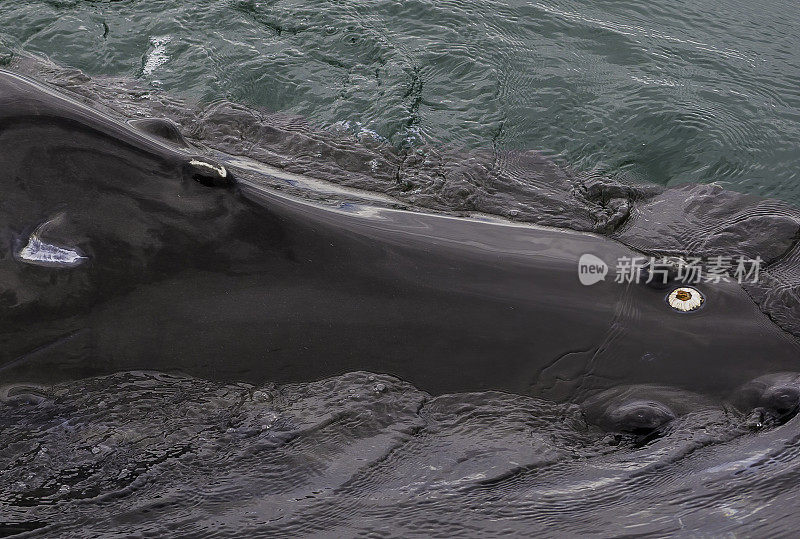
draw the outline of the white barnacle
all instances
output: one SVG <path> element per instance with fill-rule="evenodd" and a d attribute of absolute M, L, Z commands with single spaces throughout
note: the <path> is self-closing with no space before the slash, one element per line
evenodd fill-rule
<path fill-rule="evenodd" d="M 703 294 L 695 288 L 689 287 L 680 287 L 673 290 L 667 297 L 667 302 L 672 308 L 681 312 L 686 312 L 693 311 L 701 307 L 705 300 Z"/>
<path fill-rule="evenodd" d="M 227 176 L 227 172 L 224 166 L 220 165 L 219 167 L 213 165 L 207 162 L 195 159 L 192 159 L 190 162 L 191 165 L 204 167 L 214 171 L 222 178 L 224 178 Z"/>
<path fill-rule="evenodd" d="M 66 268 L 73 268 L 83 263 L 88 258 L 81 254 L 78 250 L 64 247 L 48 243 L 42 240 L 41 236 L 50 225 L 61 218 L 61 214 L 59 216 L 46 222 L 41 225 L 29 236 L 27 244 L 17 253 L 17 259 L 25 263 L 47 267 Z"/>

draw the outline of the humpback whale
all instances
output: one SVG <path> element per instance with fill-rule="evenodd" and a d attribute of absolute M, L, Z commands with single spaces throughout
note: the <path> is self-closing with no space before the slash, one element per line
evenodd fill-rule
<path fill-rule="evenodd" d="M 663 397 L 667 389 L 724 400 L 744 385 L 746 406 L 765 406 L 764 391 L 780 395 L 781 415 L 797 403 L 796 378 L 784 376 L 793 391 L 754 381 L 778 373 L 797 371 L 800 342 L 768 319 L 737 282 L 700 282 L 687 291 L 605 279 L 584 285 L 578 277 L 578 261 L 587 254 L 606 263 L 643 254 L 604 235 L 484 218 L 464 218 L 347 200 L 311 201 L 259 182 L 259 170 L 238 170 L 243 161 L 213 154 L 187 143 L 175 125 L 163 120 L 125 122 L 22 75 L 0 72 L 0 383 L 51 381 L 128 370 L 167 370 L 228 381 L 281 382 L 313 380 L 357 369 L 392 374 L 430 393 L 494 390 L 533 395 L 558 401 L 586 403 L 587 415 L 613 431 L 654 428 L 683 411 Z"/>

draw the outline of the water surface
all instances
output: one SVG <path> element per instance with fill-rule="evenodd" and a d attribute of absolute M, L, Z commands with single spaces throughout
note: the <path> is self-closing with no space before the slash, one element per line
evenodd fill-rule
<path fill-rule="evenodd" d="M 225 99 L 264 109 L 301 115 L 322 126 L 341 124 L 354 131 L 371 130 L 398 146 L 428 143 L 466 148 L 538 149 L 579 170 L 668 185 L 684 182 L 719 182 L 727 187 L 800 203 L 796 162 L 800 155 L 800 5 L 790 1 L 747 2 L 739 0 L 713 1 L 532 1 L 260 0 L 139 1 L 5 0 L 0 15 L 0 41 L 6 49 L 44 54 L 59 64 L 78 68 L 89 74 L 135 77 L 184 97 L 210 102 Z"/>

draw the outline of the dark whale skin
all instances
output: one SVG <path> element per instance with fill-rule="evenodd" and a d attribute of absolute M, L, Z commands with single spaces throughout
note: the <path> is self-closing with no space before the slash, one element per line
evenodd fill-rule
<path fill-rule="evenodd" d="M 592 234 L 359 205 L 329 206 L 295 198 L 248 180 L 220 190 L 192 174 L 190 149 L 136 129 L 28 79 L 6 72 L 0 75 L 0 383 L 58 380 L 132 369 L 172 370 L 222 380 L 291 382 L 313 380 L 357 369 L 393 374 L 431 393 L 494 390 L 535 395 L 562 401 L 581 400 L 618 385 L 655 384 L 722 398 L 754 377 L 797 369 L 799 342 L 770 322 L 736 283 L 698 284 L 707 299 L 702 309 L 691 313 L 676 313 L 664 303 L 668 290 L 612 282 L 616 258 L 640 254 L 613 240 Z M 47 242 L 79 250 L 87 260 L 73 269 L 28 265 L 15 255 L 34 229 L 60 215 L 44 234 Z M 601 257 L 612 267 L 610 277 L 585 287 L 578 281 L 577 260 L 585 252 Z"/>

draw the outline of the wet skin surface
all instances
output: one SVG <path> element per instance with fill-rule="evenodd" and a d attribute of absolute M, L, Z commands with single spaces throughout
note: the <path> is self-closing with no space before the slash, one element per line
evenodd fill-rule
<path fill-rule="evenodd" d="M 666 290 L 607 281 L 583 287 L 576 276 L 579 256 L 591 252 L 612 266 L 618 257 L 639 255 L 618 242 L 596 235 L 549 228 L 488 222 L 359 205 L 327 206 L 284 195 L 249 180 L 233 185 L 233 176 L 185 145 L 168 126 L 149 123 L 138 130 L 13 74 L 0 72 L 0 165 L 3 196 L 0 206 L 0 339 L 3 382 L 60 380 L 131 369 L 173 370 L 224 381 L 308 381 L 359 369 L 395 375 L 432 394 L 493 389 L 560 400 L 581 400 L 617 386 L 656 384 L 721 398 L 758 376 L 796 369 L 798 342 L 769 321 L 736 283 L 698 284 L 707 301 L 699 311 L 678 314 L 665 303 Z M 45 267 L 17 256 L 37 229 L 43 243 L 80 253 L 86 261 L 74 267 Z"/>

